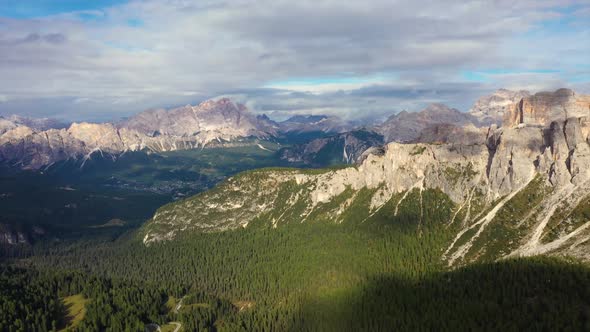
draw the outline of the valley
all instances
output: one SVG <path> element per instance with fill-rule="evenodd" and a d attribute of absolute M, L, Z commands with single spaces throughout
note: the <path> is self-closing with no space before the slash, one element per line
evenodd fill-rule
<path fill-rule="evenodd" d="M 33 329 L 40 326 L 64 328 L 70 324 L 66 312 L 83 304 L 84 318 L 78 318 L 74 330 L 145 329 L 180 331 L 318 331 L 401 330 L 494 330 L 538 328 L 583 330 L 590 327 L 590 286 L 588 209 L 590 174 L 585 166 L 589 161 L 588 97 L 566 89 L 527 96 L 517 103 L 502 106 L 503 126 L 476 127 L 471 123 L 452 129 L 435 119 L 457 113 L 439 105 L 409 117 L 413 124 L 420 115 L 429 119 L 409 141 L 380 144 L 385 137 L 375 131 L 345 132 L 318 137 L 304 132 L 299 140 L 247 138 L 217 146 L 173 151 L 127 151 L 121 154 L 93 154 L 83 160 L 70 158 L 36 171 L 5 168 L 2 202 L 6 224 L 24 228 L 5 245 L 0 282 L 15 292 L 3 295 L 0 305 L 22 308 L 0 322 L 5 330 Z M 41 310 L 34 304 L 52 298 L 51 307 Z M 306 158 L 294 158 L 295 154 L 311 152 Z M 36 209 L 27 208 L 31 202 L 39 202 Z M 340 158 L 352 151 L 355 158 Z"/>
<path fill-rule="evenodd" d="M 484 1 L 464 0 L 431 1 L 113 0 L 0 0 L 0 332 L 199 332 L 590 331 L 590 13 L 589 0 Z"/>
<path fill-rule="evenodd" d="M 281 145 L 268 142 L 257 143 L 253 142 L 243 142 L 243 146 L 199 149 L 156 153 L 128 152 L 118 157 L 96 154 L 86 160 L 83 166 L 74 159 L 54 164 L 39 172 L 3 167 L 0 179 L 0 208 L 3 212 L 0 218 L 0 232 L 4 237 L 1 241 L 3 249 L 9 249 L 11 243 L 28 245 L 38 240 L 58 241 L 86 236 L 91 237 L 99 236 L 116 237 L 127 231 L 137 228 L 152 214 L 157 206 L 206 190 L 227 177 L 245 170 L 261 167 L 286 165 L 276 154 Z M 265 149 L 260 148 L 257 144 L 264 144 Z"/>

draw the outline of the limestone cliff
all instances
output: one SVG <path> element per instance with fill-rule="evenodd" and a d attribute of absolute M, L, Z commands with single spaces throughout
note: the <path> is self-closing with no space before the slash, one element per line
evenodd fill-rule
<path fill-rule="evenodd" d="M 504 121 L 505 126 L 513 126 L 518 124 L 548 126 L 552 121 L 564 121 L 570 118 L 586 118 L 590 116 L 590 96 L 586 95 L 579 95 L 569 89 L 560 89 L 554 92 L 541 92 L 531 96 L 523 98 L 520 102 L 513 105 L 511 109 L 507 112 Z"/>

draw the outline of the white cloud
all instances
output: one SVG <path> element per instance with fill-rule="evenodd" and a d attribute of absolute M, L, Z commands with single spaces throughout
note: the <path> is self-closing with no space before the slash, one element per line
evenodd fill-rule
<path fill-rule="evenodd" d="M 221 1 L 145 0 L 84 14 L 95 18 L 82 20 L 79 13 L 66 13 L 50 17 L 20 20 L 1 18 L 0 53 L 0 93 L 16 103 L 3 103 L 0 112 L 34 111 L 30 105 L 39 100 L 62 116 L 87 117 L 114 117 L 143 109 L 189 102 L 238 90 L 271 87 L 311 93 L 300 95 L 310 107 L 345 112 L 365 106 L 368 101 L 352 93 L 346 98 L 347 106 L 332 100 L 316 100 L 313 94 L 336 99 L 339 90 L 359 91 L 377 86 L 391 86 L 408 93 L 404 96 L 379 96 L 391 108 L 410 103 L 411 91 L 446 90 L 445 85 L 460 82 L 459 71 L 493 68 L 560 69 L 558 73 L 543 76 L 543 80 L 529 82 L 523 77 L 502 77 L 484 87 L 463 85 L 463 97 L 454 97 L 447 100 L 465 104 L 476 89 L 490 90 L 505 85 L 534 83 L 536 88 L 551 87 L 558 83 L 568 84 L 567 74 L 583 61 L 587 62 L 589 31 L 587 22 L 582 19 L 564 22 L 561 32 L 542 26 L 546 20 L 563 19 L 566 15 L 555 7 L 577 3 L 557 0 L 492 1 L 401 1 L 381 0 L 357 2 L 302 0 Z M 365 80 L 281 85 L 271 82 L 288 82 L 299 78 L 352 77 L 377 77 L 387 74 L 385 78 Z M 589 7 L 577 6 L 575 17 L 582 17 Z M 257 95 L 253 95 L 259 106 L 265 102 Z M 130 19 L 142 24 L 129 24 Z M 577 85 L 586 88 L 586 81 Z"/>

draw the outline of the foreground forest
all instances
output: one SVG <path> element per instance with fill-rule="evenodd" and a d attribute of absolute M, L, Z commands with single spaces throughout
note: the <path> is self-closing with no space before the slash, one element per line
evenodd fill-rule
<path fill-rule="evenodd" d="M 67 327 L 81 331 L 142 331 L 150 324 L 157 324 L 164 328 L 175 327 L 167 322 L 179 323 L 184 331 L 273 331 L 490 330 L 586 330 L 590 328 L 590 269 L 587 265 L 560 258 L 537 257 L 471 265 L 450 270 L 440 260 L 441 251 L 454 233 L 446 224 L 453 209 L 452 201 L 436 192 L 424 192 L 424 204 L 438 208 L 420 211 L 415 199 L 406 199 L 395 216 L 388 206 L 367 222 L 336 224 L 322 222 L 284 225 L 275 229 L 263 223 L 232 231 L 188 235 L 174 241 L 144 246 L 133 231 L 115 241 L 93 240 L 47 245 L 39 244 L 10 261 L 1 274 L 1 331 L 50 331 Z M 84 317 L 73 327 L 69 309 L 64 300 L 73 295 L 81 295 L 86 300 Z M 416 223 L 422 213 L 422 224 Z"/>

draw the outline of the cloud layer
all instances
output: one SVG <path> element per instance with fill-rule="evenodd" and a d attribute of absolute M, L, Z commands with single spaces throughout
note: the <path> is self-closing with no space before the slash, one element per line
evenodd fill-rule
<path fill-rule="evenodd" d="M 283 116 L 291 112 L 336 113 L 351 117 L 377 117 L 403 109 L 418 108 L 429 102 L 445 102 L 462 109 L 468 108 L 477 95 L 502 87 L 538 90 L 567 86 L 586 92 L 590 91 L 590 7 L 583 1 L 536 0 L 510 1 L 368 1 L 364 2 L 320 1 L 242 0 L 226 1 L 144 0 L 84 11 L 68 11 L 33 17 L 0 17 L 0 112 L 99 120 L 117 118 L 151 107 L 165 107 L 194 102 L 220 95 L 230 95 L 248 102 L 253 109 Z"/>

